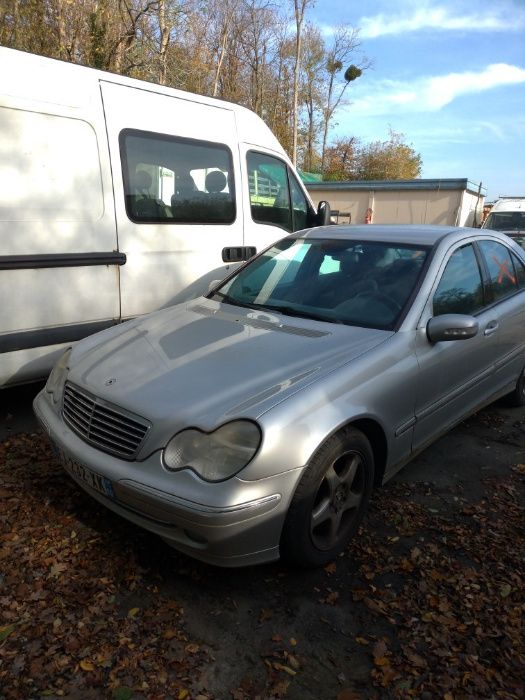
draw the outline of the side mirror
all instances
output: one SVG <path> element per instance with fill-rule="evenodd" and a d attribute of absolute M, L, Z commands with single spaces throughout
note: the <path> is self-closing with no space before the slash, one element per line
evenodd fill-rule
<path fill-rule="evenodd" d="M 432 318 L 428 321 L 426 330 L 428 339 L 432 343 L 447 341 L 464 340 L 472 338 L 477 335 L 479 328 L 479 323 L 474 317 L 462 314 L 444 314 Z"/>
<path fill-rule="evenodd" d="M 319 202 L 317 210 L 316 226 L 326 226 L 331 224 L 331 220 L 330 218 L 331 214 L 331 210 L 329 202 L 323 200 Z"/>

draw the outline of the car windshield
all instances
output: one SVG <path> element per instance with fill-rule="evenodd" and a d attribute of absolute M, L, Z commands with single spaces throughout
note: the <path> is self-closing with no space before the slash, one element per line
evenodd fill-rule
<path fill-rule="evenodd" d="M 525 211 L 505 211 L 499 212 L 491 212 L 488 216 L 484 226 L 486 228 L 504 232 L 510 232 L 525 231 Z"/>
<path fill-rule="evenodd" d="M 302 317 L 329 322 L 385 329 L 392 329 L 401 315 L 415 287 L 428 252 L 427 248 L 403 244 L 348 240 L 286 238 L 277 243 L 255 259 L 211 294 L 210 298 L 230 304 L 256 309 L 281 312 L 286 315 Z"/>

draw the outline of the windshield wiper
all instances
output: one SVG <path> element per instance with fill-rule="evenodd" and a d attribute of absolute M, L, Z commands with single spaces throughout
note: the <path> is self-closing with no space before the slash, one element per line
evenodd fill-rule
<path fill-rule="evenodd" d="M 272 305 L 255 305 L 262 310 L 267 310 L 276 311 L 291 316 L 332 323 L 343 323 L 342 321 L 334 317 L 328 317 L 324 315 L 312 313 L 312 312 L 298 309 L 290 306 Z"/>
<path fill-rule="evenodd" d="M 245 308 L 254 309 L 258 308 L 258 306 L 247 302 L 243 302 L 224 293 L 219 291 L 213 292 L 210 298 L 213 299 L 216 297 L 218 297 L 220 301 L 229 304 Z"/>
<path fill-rule="evenodd" d="M 243 302 L 222 292 L 218 291 L 212 294 L 211 299 L 218 297 L 222 302 L 241 307 L 255 310 L 266 311 L 275 311 L 287 315 L 295 317 L 304 318 L 325 322 L 343 324 L 344 322 L 337 318 L 314 313 L 309 311 L 300 310 L 295 307 L 282 305 L 259 304 L 255 303 Z"/>

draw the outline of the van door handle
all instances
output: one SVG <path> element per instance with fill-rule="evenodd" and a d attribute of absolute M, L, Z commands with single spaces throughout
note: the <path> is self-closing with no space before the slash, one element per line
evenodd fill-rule
<path fill-rule="evenodd" d="M 230 247 L 226 247 L 222 249 L 222 260 L 226 263 L 239 262 L 248 260 L 256 254 L 257 250 L 254 246 L 234 246 Z"/>
<path fill-rule="evenodd" d="M 484 336 L 489 336 L 496 332 L 499 328 L 499 323 L 495 320 L 488 323 L 484 331 Z"/>

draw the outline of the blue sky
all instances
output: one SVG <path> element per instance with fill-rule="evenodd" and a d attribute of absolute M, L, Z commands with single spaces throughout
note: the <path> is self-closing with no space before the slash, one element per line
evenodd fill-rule
<path fill-rule="evenodd" d="M 373 67 L 350 86 L 346 96 L 352 102 L 339 110 L 331 136 L 355 135 L 367 141 L 388 139 L 389 127 L 404 134 L 406 142 L 421 154 L 423 162 L 422 178 L 467 178 L 486 187 L 489 200 L 504 194 L 525 195 L 525 0 L 496 0 L 492 2 L 405 0 L 368 0 L 362 3 L 351 0 L 318 0 L 307 17 L 329 36 L 334 25 L 345 24 L 360 28 L 361 51 L 373 62 Z"/>

